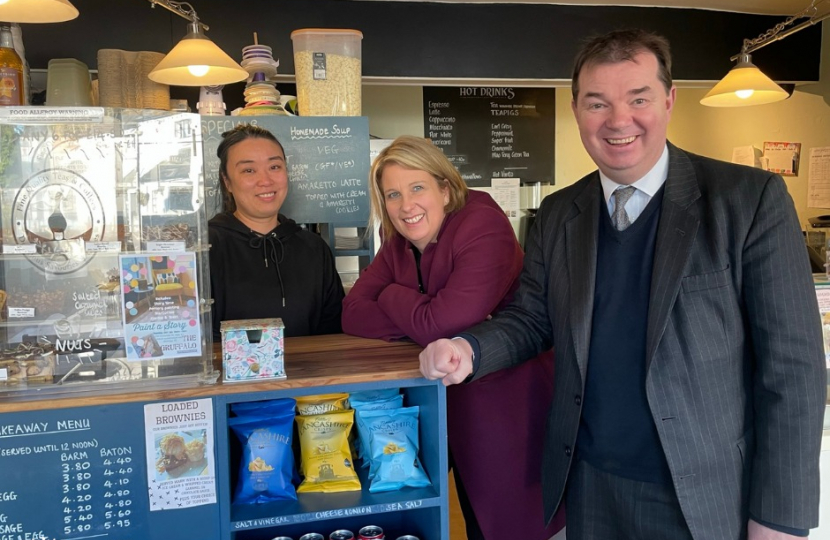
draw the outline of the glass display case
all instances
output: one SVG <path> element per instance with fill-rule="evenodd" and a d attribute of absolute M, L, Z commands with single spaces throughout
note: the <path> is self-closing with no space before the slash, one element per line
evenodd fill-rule
<path fill-rule="evenodd" d="M 201 384 L 217 379 L 212 369 L 207 230 L 204 207 L 203 156 L 199 115 L 128 109 L 19 107 L 0 110 L 0 222 L 2 226 L 0 270 L 0 397 L 36 397 L 76 391 L 106 391 Z"/>

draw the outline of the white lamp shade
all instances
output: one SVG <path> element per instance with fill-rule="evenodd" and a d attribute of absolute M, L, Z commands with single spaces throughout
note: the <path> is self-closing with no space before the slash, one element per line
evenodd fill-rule
<path fill-rule="evenodd" d="M 155 82 L 175 86 L 203 86 L 222 85 L 237 82 L 248 78 L 248 73 L 216 45 L 202 34 L 190 33 L 182 39 L 148 75 L 149 79 Z"/>
<path fill-rule="evenodd" d="M 0 20 L 8 22 L 25 23 L 51 23 L 68 21 L 78 17 L 79 11 L 67 0 L 5 0 L 0 0 Z"/>
<path fill-rule="evenodd" d="M 788 98 L 789 94 L 751 63 L 744 64 L 742 63 L 734 68 L 699 101 L 702 105 L 714 107 L 733 107 L 765 104 L 780 101 Z"/>

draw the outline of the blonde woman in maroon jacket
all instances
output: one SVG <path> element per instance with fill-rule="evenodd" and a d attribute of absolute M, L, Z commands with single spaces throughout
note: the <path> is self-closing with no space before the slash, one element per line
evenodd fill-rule
<path fill-rule="evenodd" d="M 423 346 L 440 337 L 450 337 L 491 315 L 508 303 L 517 287 L 523 255 L 508 219 L 488 194 L 468 190 L 458 172 L 440 150 L 424 139 L 403 135 L 381 152 L 371 168 L 370 179 L 373 218 L 382 228 L 383 244 L 373 262 L 362 274 L 343 302 L 342 328 L 347 334 L 389 340 L 410 339 Z M 448 433 L 450 454 L 469 540 L 515 538 L 526 540 L 547 540 L 561 528 L 564 521 L 560 516 L 546 527 L 543 517 L 540 482 L 542 436 L 553 387 L 552 355 L 548 354 L 515 369 L 497 373 L 476 383 L 448 388 Z"/>

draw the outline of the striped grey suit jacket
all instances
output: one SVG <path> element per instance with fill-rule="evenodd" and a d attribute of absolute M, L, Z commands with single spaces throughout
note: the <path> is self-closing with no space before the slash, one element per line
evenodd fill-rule
<path fill-rule="evenodd" d="M 820 320 L 804 242 L 792 201 L 779 175 L 691 155 L 669 144 L 670 162 L 658 229 L 647 324 L 646 386 L 648 401 L 684 515 L 695 540 L 733 540 L 745 537 L 748 513 L 763 521 L 806 530 L 818 524 L 819 476 L 818 466 L 826 387 Z M 528 359 L 553 345 L 556 358 L 555 397 L 548 419 L 543 474 L 543 496 L 547 519 L 551 518 L 562 499 L 577 436 L 590 341 L 601 189 L 597 172 L 544 199 L 529 240 L 520 287 L 513 302 L 493 319 L 470 330 L 482 349 L 475 378 Z"/>

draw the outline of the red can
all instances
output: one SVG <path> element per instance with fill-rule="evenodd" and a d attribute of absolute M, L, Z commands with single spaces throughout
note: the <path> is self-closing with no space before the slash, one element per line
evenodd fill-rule
<path fill-rule="evenodd" d="M 354 534 L 348 530 L 343 529 L 341 530 L 337 530 L 333 532 L 329 536 L 329 540 L 354 540 L 355 538 Z"/>
<path fill-rule="evenodd" d="M 359 530 L 358 536 L 358 540 L 384 540 L 385 536 L 382 528 L 374 525 L 370 525 L 364 527 Z"/>
<path fill-rule="evenodd" d="M 325 540 L 325 539 L 323 535 L 318 533 L 308 533 L 302 536 L 301 536 L 299 540 Z"/>

